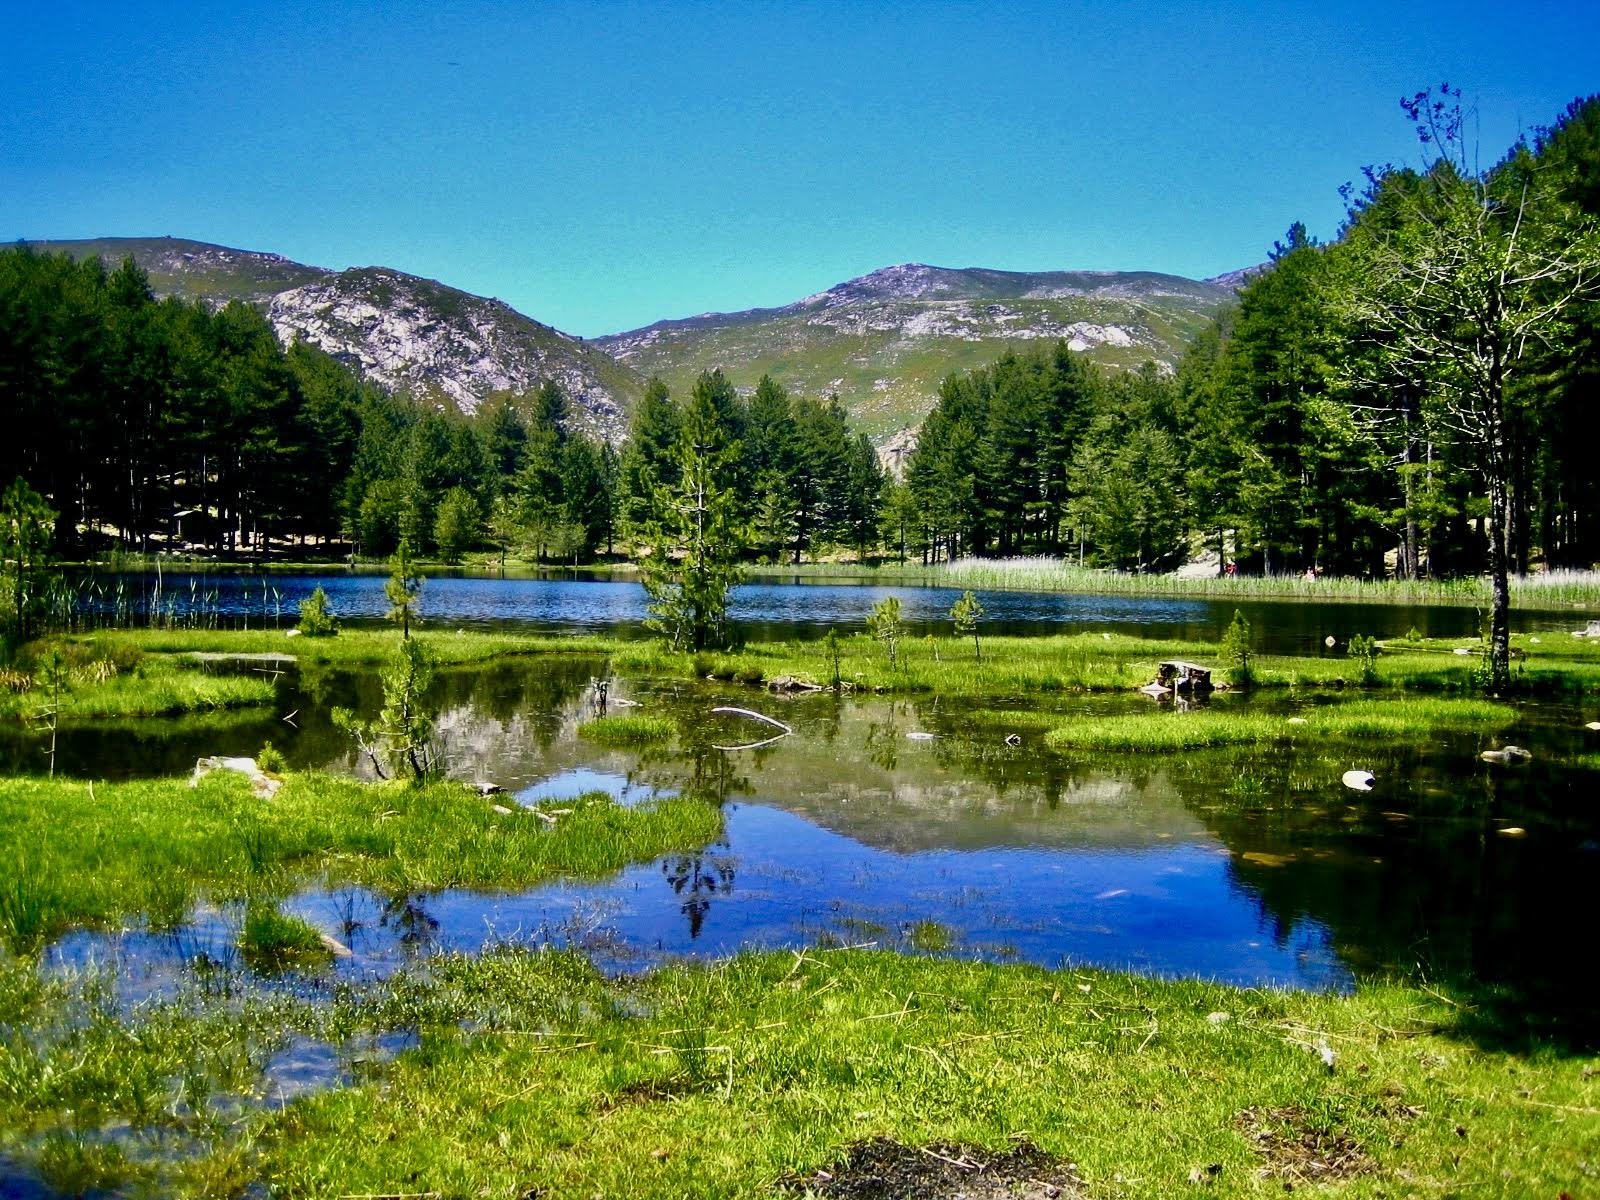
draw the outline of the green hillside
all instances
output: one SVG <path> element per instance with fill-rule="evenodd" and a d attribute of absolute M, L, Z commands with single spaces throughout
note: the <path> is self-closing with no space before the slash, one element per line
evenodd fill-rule
<path fill-rule="evenodd" d="M 767 372 L 792 390 L 809 394 L 836 392 L 864 431 L 879 439 L 927 414 L 945 375 L 978 367 L 1007 350 L 1062 338 L 1102 365 L 1130 369 L 1150 360 L 1172 367 L 1192 338 L 1233 294 L 1232 287 L 1153 273 L 1065 272 L 1022 273 L 979 269 L 950 270 L 913 264 L 887 268 L 785 307 L 661 322 L 644 329 L 597 339 L 615 358 L 644 376 L 659 374 L 679 394 L 701 371 L 720 366 L 739 387 L 750 387 Z"/>

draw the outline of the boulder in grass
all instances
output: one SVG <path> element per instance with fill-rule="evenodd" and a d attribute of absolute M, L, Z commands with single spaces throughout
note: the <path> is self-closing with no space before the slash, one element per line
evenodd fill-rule
<path fill-rule="evenodd" d="M 250 781 L 252 792 L 263 798 L 272 798 L 282 786 L 282 780 L 262 770 L 253 757 L 240 757 L 210 756 L 198 759 L 191 777 L 190 786 L 194 788 L 205 775 L 217 770 L 232 771 L 246 776 Z"/>

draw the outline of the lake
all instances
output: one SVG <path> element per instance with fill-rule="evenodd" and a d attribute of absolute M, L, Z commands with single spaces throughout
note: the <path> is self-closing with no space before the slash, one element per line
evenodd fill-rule
<path fill-rule="evenodd" d="M 1028 635 L 1093 629 L 1157 638 L 1217 640 L 1238 608 L 1251 623 L 1257 650 L 1271 654 L 1323 654 L 1326 637 L 1335 637 L 1340 655 L 1352 634 L 1401 637 L 1414 628 L 1427 637 L 1476 637 L 1482 615 L 1471 607 L 1227 600 L 1163 597 L 1120 597 L 1011 591 L 978 591 L 986 633 Z M 105 574 L 78 577 L 83 607 L 93 617 L 122 613 L 147 621 L 152 611 L 175 623 L 214 622 L 221 627 L 291 627 L 298 618 L 298 604 L 320 585 L 339 618 L 360 624 L 380 621 L 389 606 L 382 593 L 387 574 L 323 571 L 251 576 L 228 572 L 209 574 Z M 428 578 L 420 601 L 425 620 L 441 628 L 605 633 L 636 637 L 647 614 L 645 592 L 636 580 L 584 576 L 507 578 L 459 573 Z M 900 598 L 903 617 L 915 635 L 950 629 L 949 609 L 961 593 L 956 589 L 867 583 L 762 581 L 743 584 L 731 593 L 730 617 L 739 634 L 749 640 L 820 636 L 833 626 L 844 632 L 863 629 L 872 607 L 887 595 Z M 1513 630 L 1530 632 L 1573 628 L 1573 618 L 1559 612 L 1512 611 Z"/>

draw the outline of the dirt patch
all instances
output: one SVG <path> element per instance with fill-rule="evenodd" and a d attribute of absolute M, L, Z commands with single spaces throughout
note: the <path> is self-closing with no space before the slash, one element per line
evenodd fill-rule
<path fill-rule="evenodd" d="M 1024 1141 L 1003 1152 L 939 1143 L 921 1147 L 908 1146 L 884 1137 L 856 1144 L 841 1165 L 806 1176 L 789 1176 L 780 1182 L 780 1188 L 789 1193 L 850 1200 L 1063 1200 L 1087 1195 L 1074 1166 Z"/>
<path fill-rule="evenodd" d="M 1343 1130 L 1327 1128 L 1314 1123 L 1309 1113 L 1296 1106 L 1271 1109 L 1251 1106 L 1237 1114 L 1235 1123 L 1264 1161 L 1260 1172 L 1263 1177 L 1306 1183 L 1346 1180 L 1369 1172 L 1376 1166 L 1359 1144 Z"/>
<path fill-rule="evenodd" d="M 692 1080 L 681 1075 L 661 1078 L 647 1078 L 625 1085 L 610 1096 L 602 1099 L 596 1106 L 596 1111 L 605 1114 L 630 1105 L 645 1104 L 706 1093 L 716 1087 L 716 1081 L 703 1082 Z"/>

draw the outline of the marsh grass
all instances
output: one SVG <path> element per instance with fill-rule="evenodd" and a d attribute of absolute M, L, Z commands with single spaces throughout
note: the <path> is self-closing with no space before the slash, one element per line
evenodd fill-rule
<path fill-rule="evenodd" d="M 395 633 L 391 630 L 342 628 L 336 638 L 288 638 L 283 630 L 175 630 L 153 629 L 103 631 L 82 635 L 74 639 L 90 646 L 125 647 L 151 654 L 277 654 L 291 656 L 301 663 L 356 667 L 382 664 L 392 656 Z M 523 655 L 605 653 L 625 643 L 619 639 L 591 636 L 512 634 L 440 629 L 425 624 L 414 632 L 424 640 L 440 665 L 476 663 Z"/>
<path fill-rule="evenodd" d="M 261 899 L 252 899 L 246 906 L 239 939 L 239 948 L 245 962 L 254 970 L 270 974 L 292 968 L 313 968 L 330 964 L 332 957 L 330 948 L 324 943 L 318 930 L 302 918 L 282 912 L 274 903 Z"/>
<path fill-rule="evenodd" d="M 787 675 L 825 688 L 832 684 L 836 660 L 844 688 L 857 691 L 982 696 L 1134 690 L 1155 678 L 1158 662 L 1177 658 L 1211 666 L 1221 676 L 1229 667 L 1223 648 L 1213 643 L 1147 639 L 1107 633 L 1082 633 L 1035 637 L 985 637 L 981 662 L 969 641 L 948 637 L 901 643 L 894 670 L 873 638 L 860 634 L 824 641 L 778 641 L 753 644 L 737 652 L 675 653 L 654 642 L 614 643 L 610 656 L 614 669 L 755 684 Z M 1361 688 L 1469 692 L 1479 690 L 1478 645 L 1471 639 L 1425 639 L 1377 646 L 1369 664 L 1364 658 L 1250 654 L 1249 687 Z M 1600 691 L 1600 640 L 1573 638 L 1567 634 L 1515 635 L 1512 646 L 1526 656 L 1514 663 L 1514 688 L 1526 692 Z M 1453 653 L 1459 646 L 1471 652 L 1466 657 Z"/>
<path fill-rule="evenodd" d="M 631 714 L 596 718 L 579 725 L 577 731 L 579 736 L 603 746 L 635 746 L 669 741 L 675 736 L 676 726 L 671 720 L 660 716 L 644 714 Z"/>
<path fill-rule="evenodd" d="M 270 703 L 274 694 L 274 684 L 265 676 L 211 673 L 197 664 L 168 657 L 146 655 L 126 644 L 61 641 L 27 649 L 22 662 L 36 664 L 53 651 L 60 651 L 62 685 L 56 721 L 66 727 L 76 720 L 163 716 L 246 707 Z M 46 699 L 40 686 L 0 689 L 0 717 L 23 718 L 32 716 Z M 36 682 L 44 668 L 26 670 L 25 678 Z"/>
<path fill-rule="evenodd" d="M 659 642 L 591 636 L 573 637 L 432 632 L 423 635 L 440 665 L 480 663 L 518 655 L 577 654 L 609 656 L 613 669 L 696 679 L 708 678 L 757 685 L 787 675 L 828 688 L 837 674 L 844 688 L 863 691 L 965 695 L 1132 690 L 1154 678 L 1158 661 L 1184 658 L 1225 671 L 1223 648 L 1214 643 L 1149 639 L 1095 632 L 1037 637 L 984 637 L 980 662 L 970 641 L 952 637 L 902 641 L 892 670 L 880 645 L 865 633 L 811 641 L 773 641 L 752 644 L 737 652 L 674 653 Z M 1478 689 L 1477 658 L 1453 654 L 1454 649 L 1481 650 L 1473 639 L 1394 639 L 1379 645 L 1371 663 L 1346 657 L 1250 655 L 1251 687 L 1391 687 L 1465 692 Z M 346 629 L 338 638 L 285 641 L 280 633 L 148 630 L 91 635 L 86 643 L 108 653 L 147 652 L 153 657 L 194 652 L 221 654 L 292 653 L 306 666 L 360 667 L 381 664 L 392 654 L 393 633 Z M 1515 686 L 1526 691 L 1600 691 L 1600 641 L 1557 633 L 1513 636 L 1513 648 L 1526 655 L 1514 664 Z"/>
<path fill-rule="evenodd" d="M 386 895 L 460 887 L 488 889 L 526 887 L 558 875 L 593 877 L 668 852 L 694 850 L 715 839 L 721 831 L 721 813 L 697 800 L 673 797 L 626 809 L 599 792 L 562 806 L 571 810 L 547 822 L 522 809 L 504 816 L 461 783 L 438 782 L 419 787 L 369 785 L 318 774 L 291 774 L 272 801 L 254 797 L 242 776 L 215 771 L 194 788 L 177 779 L 100 783 L 30 778 L 0 780 L 0 862 L 23 864 L 0 890 L 0 932 L 13 947 L 24 948 L 75 925 L 106 926 L 139 914 L 158 927 L 172 927 L 201 893 L 219 901 L 271 897 L 312 880 L 360 884 Z"/>
<path fill-rule="evenodd" d="M 1082 970 L 1050 971 L 867 951 L 742 955 L 711 966 L 674 966 L 605 986 L 558 961 L 557 1002 L 541 956 L 511 952 L 460 965 L 460 978 L 490 977 L 478 1003 L 491 1003 L 499 1024 L 477 1037 L 434 1037 L 372 1085 L 315 1096 L 266 1123 L 260 1171 L 292 1194 L 596 1194 L 652 1197 L 769 1195 L 774 1178 L 836 1167 L 854 1142 L 887 1136 L 912 1147 L 954 1141 L 1002 1151 L 1021 1130 L 1047 1151 L 1076 1163 L 1092 1193 L 1134 1198 L 1184 1195 L 1197 1168 L 1209 1179 L 1207 1194 L 1250 1197 L 1283 1190 L 1240 1121 L 1245 1110 L 1280 1112 L 1308 1134 L 1346 1137 L 1361 1148 L 1366 1173 L 1346 1181 L 1339 1195 L 1462 1193 L 1556 1195 L 1593 1152 L 1595 1087 L 1581 1058 L 1521 1058 L 1472 1043 L 1458 1002 L 1442 993 L 1375 984 L 1350 997 L 1256 991 Z M 1320 1045 L 1333 1049 L 1335 1068 L 1325 1066 Z"/>
<path fill-rule="evenodd" d="M 1127 596 L 1171 596 L 1245 600 L 1296 599 L 1415 606 L 1433 604 L 1488 606 L 1490 595 L 1488 580 L 1474 577 L 1449 580 L 1371 580 L 1333 576 L 1307 580 L 1300 576 L 1179 576 L 1168 574 L 1134 574 L 1080 567 L 1061 559 L 1038 557 L 1005 559 L 964 559 L 930 566 L 886 564 L 880 566 L 834 563 L 749 568 L 753 577 L 867 580 L 887 585 L 896 583 L 957 589 L 1008 590 Z M 1520 607 L 1552 609 L 1581 605 L 1600 605 L 1600 571 L 1556 570 L 1512 578 L 1513 603 Z"/>
<path fill-rule="evenodd" d="M 1534 1053 L 1485 1025 L 1474 997 L 1446 988 L 1369 983 L 1350 996 L 1249 989 L 1073 968 L 1057 970 L 860 950 L 753 953 L 607 980 L 577 954 L 501 947 L 474 957 L 443 955 L 396 977 L 319 994 L 190 988 L 169 999 L 120 1010 L 107 979 L 43 975 L 32 961 L 0 958 L 0 1022 L 15 1034 L 0 1062 L 0 1128 L 26 1132 L 25 1158 L 88 1185 L 99 1168 L 79 1148 L 117 1146 L 103 1164 L 140 1192 L 185 1198 L 270 1190 L 302 1196 L 470 1195 L 771 1196 L 774 1179 L 837 1168 L 856 1142 L 889 1137 L 909 1147 L 955 1142 L 1003 1152 L 1019 1133 L 1076 1165 L 1090 1192 L 1137 1200 L 1186 1194 L 1198 1169 L 1207 1195 L 1229 1197 L 1318 1188 L 1302 1160 L 1265 1158 L 1247 1113 L 1271 1114 L 1289 1140 L 1354 1145 L 1360 1170 L 1337 1185 L 1337 1195 L 1558 1195 L 1593 1160 L 1600 1089 L 1587 1058 L 1546 1047 Z M 397 1029 L 417 1037 L 417 1046 L 352 1086 L 333 1086 L 282 1108 L 237 1103 L 270 1091 L 267 1063 L 292 1035 L 352 1048 Z"/>
<path fill-rule="evenodd" d="M 1184 711 L 1152 705 L 1148 712 L 1082 718 L 1059 724 L 1044 735 L 1044 744 L 1054 750 L 1091 749 L 1124 752 L 1160 752 L 1266 743 L 1314 745 L 1328 741 L 1373 738 L 1411 740 L 1453 730 L 1474 729 L 1493 731 L 1509 728 L 1518 718 L 1515 707 L 1487 700 L 1433 696 L 1404 696 L 1379 699 L 1356 699 L 1300 707 L 1289 713 L 1233 708 L 1221 703 Z"/>

